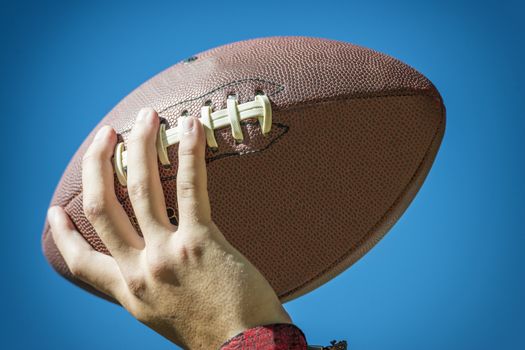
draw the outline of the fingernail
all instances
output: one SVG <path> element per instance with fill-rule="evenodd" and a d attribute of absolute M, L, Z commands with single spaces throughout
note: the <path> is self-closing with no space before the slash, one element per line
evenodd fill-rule
<path fill-rule="evenodd" d="M 136 121 L 140 122 L 144 121 L 148 122 L 153 121 L 154 118 L 155 120 L 156 115 L 155 111 L 151 108 L 147 107 L 149 108 L 142 108 L 139 112 L 137 116 Z"/>
<path fill-rule="evenodd" d="M 105 134 L 107 132 L 107 128 L 108 127 L 104 126 L 103 127 L 99 129 L 95 136 L 94 140 L 98 140 L 102 138 Z"/>
<path fill-rule="evenodd" d="M 194 130 L 195 120 L 193 117 L 185 117 L 183 121 L 183 129 L 185 133 L 190 133 Z"/>
<path fill-rule="evenodd" d="M 137 115 L 136 120 L 138 122 L 143 120 L 146 113 L 147 112 L 143 109 L 141 109 Z"/>
<path fill-rule="evenodd" d="M 48 207 L 47 216 L 49 221 L 54 220 L 54 219 L 56 216 L 56 208 L 57 207 L 53 206 L 49 208 Z"/>

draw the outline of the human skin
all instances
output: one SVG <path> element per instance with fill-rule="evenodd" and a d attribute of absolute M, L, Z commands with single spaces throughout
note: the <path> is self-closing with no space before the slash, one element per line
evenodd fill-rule
<path fill-rule="evenodd" d="M 207 189 L 207 175 L 204 155 L 205 137 L 203 126 L 195 117 L 184 118 L 184 133 L 179 145 L 177 183 L 177 197 L 179 213 L 179 226 L 172 225 L 168 218 L 158 168 L 155 143 L 159 126 L 159 117 L 153 109 L 145 108 L 140 111 L 127 143 L 128 159 L 128 187 L 129 195 L 142 236 L 135 230 L 115 194 L 112 156 L 118 137 L 111 127 L 105 126 L 100 129 L 84 156 L 82 170 L 84 212 L 112 256 L 95 251 L 79 233 L 62 207 L 51 207 L 47 213 L 54 241 L 73 275 L 114 298 L 138 320 L 181 347 L 188 349 L 218 349 L 226 340 L 247 329 L 260 325 L 292 322 L 267 280 L 239 251 L 228 242 L 212 219 Z"/>

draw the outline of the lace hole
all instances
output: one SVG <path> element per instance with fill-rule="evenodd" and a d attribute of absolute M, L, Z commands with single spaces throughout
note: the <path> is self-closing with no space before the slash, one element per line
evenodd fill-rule
<path fill-rule="evenodd" d="M 196 56 L 192 56 L 190 57 L 189 57 L 183 60 L 183 62 L 187 64 L 188 63 L 190 63 L 196 60 L 197 60 L 198 57 Z"/>
<path fill-rule="evenodd" d="M 170 128 L 169 127 L 169 123 L 167 119 L 163 117 L 159 117 L 159 121 L 161 125 L 162 124 L 166 125 L 166 129 Z"/>

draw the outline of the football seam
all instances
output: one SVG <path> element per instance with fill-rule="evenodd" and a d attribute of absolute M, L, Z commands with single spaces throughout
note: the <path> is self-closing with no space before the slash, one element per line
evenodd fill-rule
<path fill-rule="evenodd" d="M 415 90 L 410 90 L 402 89 L 400 90 L 393 90 L 386 93 L 381 93 L 369 95 L 361 95 L 353 93 L 336 96 L 337 97 L 323 99 L 323 98 L 311 100 L 307 102 L 299 102 L 282 109 L 275 108 L 276 111 L 295 111 L 311 107 L 312 105 L 332 103 L 332 102 L 357 100 L 381 98 L 400 97 L 412 97 L 416 96 L 432 98 L 436 100 L 442 105 L 442 99 L 440 95 L 433 92 L 433 89 Z"/>
<path fill-rule="evenodd" d="M 309 284 L 329 272 L 329 277 L 322 283 L 305 292 L 301 293 L 301 296 L 327 282 L 351 266 L 343 267 L 343 270 L 338 269 L 338 265 L 345 261 L 352 253 L 357 252 L 356 262 L 378 243 L 395 224 L 397 220 L 383 233 L 374 239 L 372 243 L 367 243 L 380 225 L 384 223 L 388 216 L 397 206 L 404 197 L 407 192 L 410 191 L 410 187 L 414 180 L 420 173 L 422 167 L 429 155 L 431 149 L 436 141 L 436 139 L 442 128 L 445 122 L 445 107 L 440 98 L 440 121 L 418 166 L 408 182 L 389 208 L 373 226 L 367 233 L 367 234 L 356 243 L 357 249 L 350 249 L 339 257 L 328 267 L 323 270 L 307 281 L 283 294 L 279 295 L 279 298 L 284 298 L 289 296 L 300 290 Z M 408 207 L 419 191 L 419 187 L 405 209 L 401 213 L 400 218 Z"/>

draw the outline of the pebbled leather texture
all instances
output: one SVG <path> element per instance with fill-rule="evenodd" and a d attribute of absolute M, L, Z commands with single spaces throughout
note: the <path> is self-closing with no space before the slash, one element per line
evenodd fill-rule
<path fill-rule="evenodd" d="M 217 152 L 207 149 L 208 186 L 213 219 L 229 241 L 263 273 L 283 302 L 296 298 L 318 287 L 349 267 L 377 243 L 403 213 L 424 181 L 438 150 L 445 128 L 445 108 L 438 92 L 429 80 L 412 68 L 393 58 L 366 48 L 331 40 L 302 37 L 271 37 L 233 43 L 206 51 L 163 71 L 133 91 L 116 106 L 90 134 L 76 153 L 62 176 L 51 202 L 64 207 L 85 239 L 98 251 L 109 253 L 83 214 L 82 203 L 81 159 L 95 132 L 103 125 L 110 124 L 126 141 L 138 110 L 146 106 L 155 108 L 169 128 L 174 127 L 182 114 L 199 115 L 201 105 L 210 104 L 214 110 L 226 108 L 226 96 L 235 94 L 240 104 L 253 100 L 256 93 L 264 92 L 272 103 L 273 123 L 270 136 L 264 137 L 256 120 L 242 123 L 244 141 L 237 145 L 228 127 L 214 132 L 220 148 Z M 56 271 L 79 286 L 97 295 L 113 301 L 71 275 L 55 245 L 46 221 L 42 238 L 44 254 Z M 159 166 L 170 218 L 176 223 L 177 213 L 176 196 L 177 146 L 168 147 L 172 167 Z M 115 181 L 117 196 L 134 223 L 133 213 L 125 187 Z"/>

